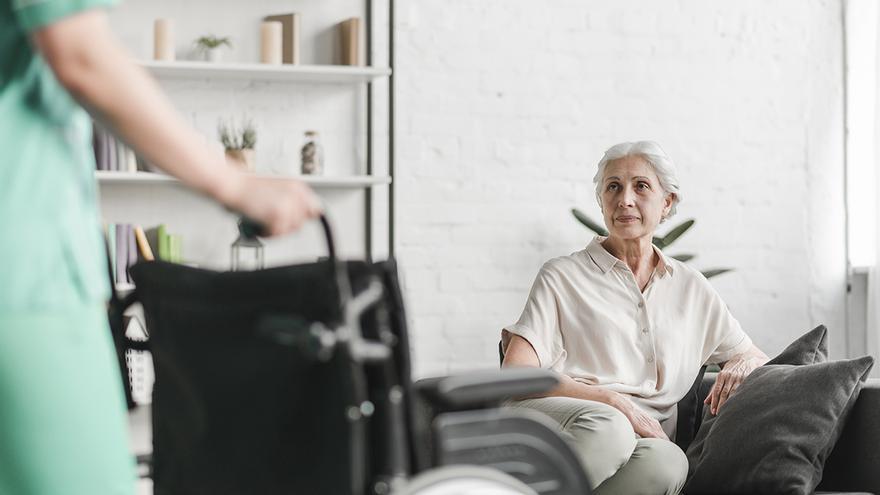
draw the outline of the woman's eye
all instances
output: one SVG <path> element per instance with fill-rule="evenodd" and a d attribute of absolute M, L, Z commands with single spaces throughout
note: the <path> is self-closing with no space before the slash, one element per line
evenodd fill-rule
<path fill-rule="evenodd" d="M 618 189 L 619 185 L 615 183 L 612 183 L 608 185 L 606 190 L 609 191 L 615 191 Z"/>
<path fill-rule="evenodd" d="M 648 183 L 644 182 L 639 182 L 637 185 L 638 188 L 644 190 L 650 189 L 650 185 Z"/>

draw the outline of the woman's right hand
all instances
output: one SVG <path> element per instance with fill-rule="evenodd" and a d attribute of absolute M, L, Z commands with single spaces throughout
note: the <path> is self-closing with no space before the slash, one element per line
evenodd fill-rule
<path fill-rule="evenodd" d="M 630 422 L 636 434 L 643 438 L 659 438 L 669 440 L 669 439 L 658 421 L 636 405 L 625 395 L 621 394 L 617 394 L 614 406 L 622 412 Z"/>
<path fill-rule="evenodd" d="M 268 235 L 281 235 L 297 230 L 306 220 L 317 217 L 323 210 L 317 197 L 307 185 L 295 179 L 276 179 L 235 172 L 222 190 L 217 192 L 217 197 L 224 205 L 264 226 Z"/>

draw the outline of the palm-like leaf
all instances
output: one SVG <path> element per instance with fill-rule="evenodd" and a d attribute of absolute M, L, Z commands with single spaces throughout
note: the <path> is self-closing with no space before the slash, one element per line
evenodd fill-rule
<path fill-rule="evenodd" d="M 603 236 L 608 236 L 608 232 L 604 228 L 594 221 L 581 211 L 574 207 L 571 211 L 575 218 L 581 223 L 589 229 L 598 235 Z"/>
<path fill-rule="evenodd" d="M 695 258 L 696 255 L 692 254 L 679 254 L 677 255 L 672 255 L 671 258 L 675 259 L 681 262 L 687 262 Z"/>
<path fill-rule="evenodd" d="M 719 269 L 711 269 L 700 272 L 708 279 L 717 276 L 724 273 L 732 271 L 732 269 L 726 268 L 721 268 Z"/>
<path fill-rule="evenodd" d="M 693 219 L 689 219 L 672 229 L 663 237 L 659 239 L 659 243 L 655 242 L 655 243 L 660 249 L 664 249 L 670 245 L 694 225 L 695 221 Z"/>

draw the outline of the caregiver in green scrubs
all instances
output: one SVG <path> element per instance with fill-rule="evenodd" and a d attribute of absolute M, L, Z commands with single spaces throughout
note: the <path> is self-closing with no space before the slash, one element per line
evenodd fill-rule
<path fill-rule="evenodd" d="M 318 201 L 304 184 L 294 181 L 273 181 L 241 174 L 206 144 L 206 140 L 182 121 L 150 77 L 134 63 L 111 33 L 104 10 L 111 0 L 0 0 L 0 313 L 0 495 L 85 495 L 130 494 L 134 492 L 134 467 L 128 446 L 126 417 L 119 373 L 108 329 L 105 305 L 110 291 L 96 198 L 90 119 L 83 106 L 147 159 L 198 191 L 266 225 L 271 234 L 288 233 L 319 213 Z"/>

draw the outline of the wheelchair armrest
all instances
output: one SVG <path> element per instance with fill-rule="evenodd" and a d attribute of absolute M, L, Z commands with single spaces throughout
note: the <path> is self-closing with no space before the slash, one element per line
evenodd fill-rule
<path fill-rule="evenodd" d="M 558 379 L 554 373 L 547 370 L 536 368 L 506 368 L 499 370 L 488 370 L 450 376 L 424 379 L 415 383 L 416 390 L 435 407 L 441 407 L 445 409 L 458 409 L 479 408 L 508 399 L 532 395 L 549 390 L 558 384 Z"/>

